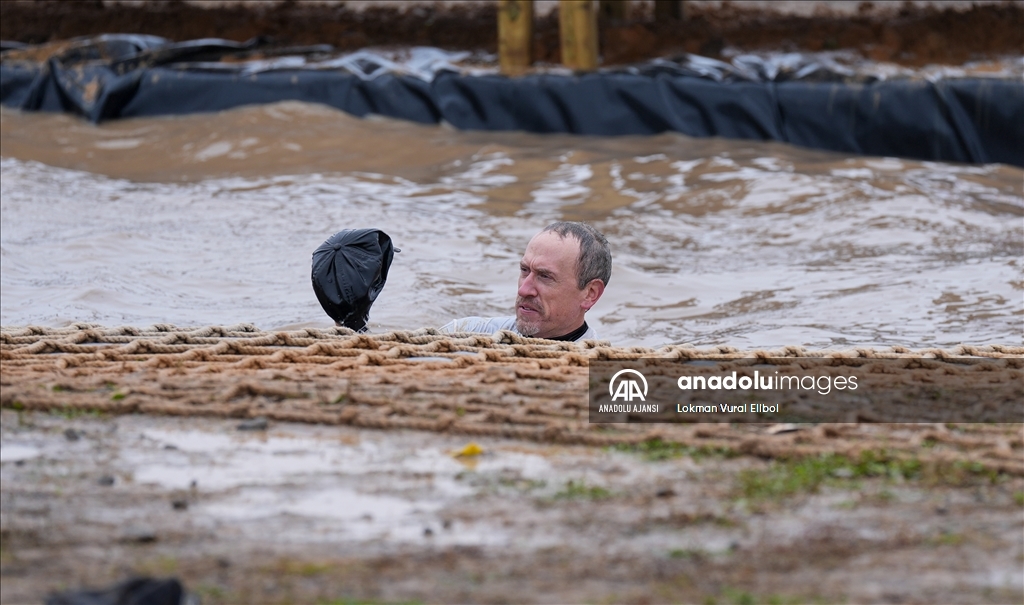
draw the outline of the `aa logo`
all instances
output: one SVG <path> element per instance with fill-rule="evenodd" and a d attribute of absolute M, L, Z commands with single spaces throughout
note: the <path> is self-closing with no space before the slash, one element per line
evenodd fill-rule
<path fill-rule="evenodd" d="M 609 383 L 609 393 L 612 397 L 612 401 L 621 401 L 631 402 L 635 400 L 644 401 L 648 391 L 648 386 L 645 376 L 638 371 L 631 369 L 623 369 L 614 374 Z M 635 378 L 630 376 L 635 374 Z"/>

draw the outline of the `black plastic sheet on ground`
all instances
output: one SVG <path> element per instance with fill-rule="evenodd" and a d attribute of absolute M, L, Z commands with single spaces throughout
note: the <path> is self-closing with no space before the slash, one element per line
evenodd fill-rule
<path fill-rule="evenodd" d="M 445 121 L 460 129 L 502 130 L 611 136 L 652 134 L 673 131 L 696 137 L 720 137 L 785 142 L 806 147 L 846 153 L 974 163 L 1005 163 L 1024 167 L 1024 84 L 1016 79 L 987 78 L 907 79 L 880 81 L 850 81 L 833 76 L 804 79 L 745 79 L 740 71 L 673 66 L 665 61 L 641 68 L 573 75 L 535 74 L 513 79 L 497 75 L 469 75 L 441 66 L 429 76 L 385 70 L 368 58 L 291 66 L 286 62 L 218 62 L 221 56 L 242 53 L 258 45 L 258 41 L 242 44 L 219 40 L 201 40 L 174 44 L 149 36 L 107 36 L 77 41 L 42 62 L 28 60 L 25 47 L 5 51 L 0 67 L 0 103 L 24 110 L 71 112 L 93 122 L 121 118 L 218 111 L 245 105 L 294 100 L 326 104 L 357 116 L 374 114 L 426 123 Z M 324 52 L 319 46 L 304 52 Z"/>

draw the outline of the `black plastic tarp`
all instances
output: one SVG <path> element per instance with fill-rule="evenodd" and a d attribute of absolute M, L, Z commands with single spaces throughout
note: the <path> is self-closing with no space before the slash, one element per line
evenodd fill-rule
<path fill-rule="evenodd" d="M 0 103 L 25 110 L 72 112 L 94 122 L 120 118 L 219 111 L 243 105 L 295 100 L 326 104 L 357 116 L 376 114 L 424 123 L 447 122 L 460 129 L 502 130 L 593 135 L 644 135 L 672 131 L 692 136 L 768 140 L 847 153 L 975 163 L 1000 162 L 1024 167 L 1024 83 L 1017 79 L 975 78 L 864 80 L 835 77 L 757 80 L 730 72 L 663 67 L 595 72 L 579 75 L 534 74 L 514 79 L 496 75 L 468 75 L 455 70 L 438 70 L 428 78 L 373 67 L 353 69 L 214 62 L 219 56 L 252 46 L 213 39 L 173 44 L 147 36 L 106 36 L 81 42 L 39 64 L 17 57 L 25 48 L 5 52 L 0 67 Z"/>

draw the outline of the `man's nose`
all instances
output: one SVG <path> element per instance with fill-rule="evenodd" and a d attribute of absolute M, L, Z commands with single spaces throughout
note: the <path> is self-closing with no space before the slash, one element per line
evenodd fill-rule
<path fill-rule="evenodd" d="M 537 292 L 535 286 L 533 275 L 532 273 L 525 277 L 521 277 L 519 281 L 518 296 L 523 297 L 531 297 L 536 296 Z"/>

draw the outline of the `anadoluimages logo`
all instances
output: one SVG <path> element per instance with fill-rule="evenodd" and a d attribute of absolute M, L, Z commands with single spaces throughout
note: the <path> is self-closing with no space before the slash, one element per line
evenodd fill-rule
<path fill-rule="evenodd" d="M 621 401 L 631 402 L 635 399 L 644 402 L 648 392 L 648 385 L 646 379 L 643 374 L 636 370 L 632 369 L 624 369 L 615 373 L 609 381 L 609 393 L 612 397 L 612 401 Z M 631 374 L 636 376 L 642 384 L 642 391 L 636 378 L 622 375 Z"/>

